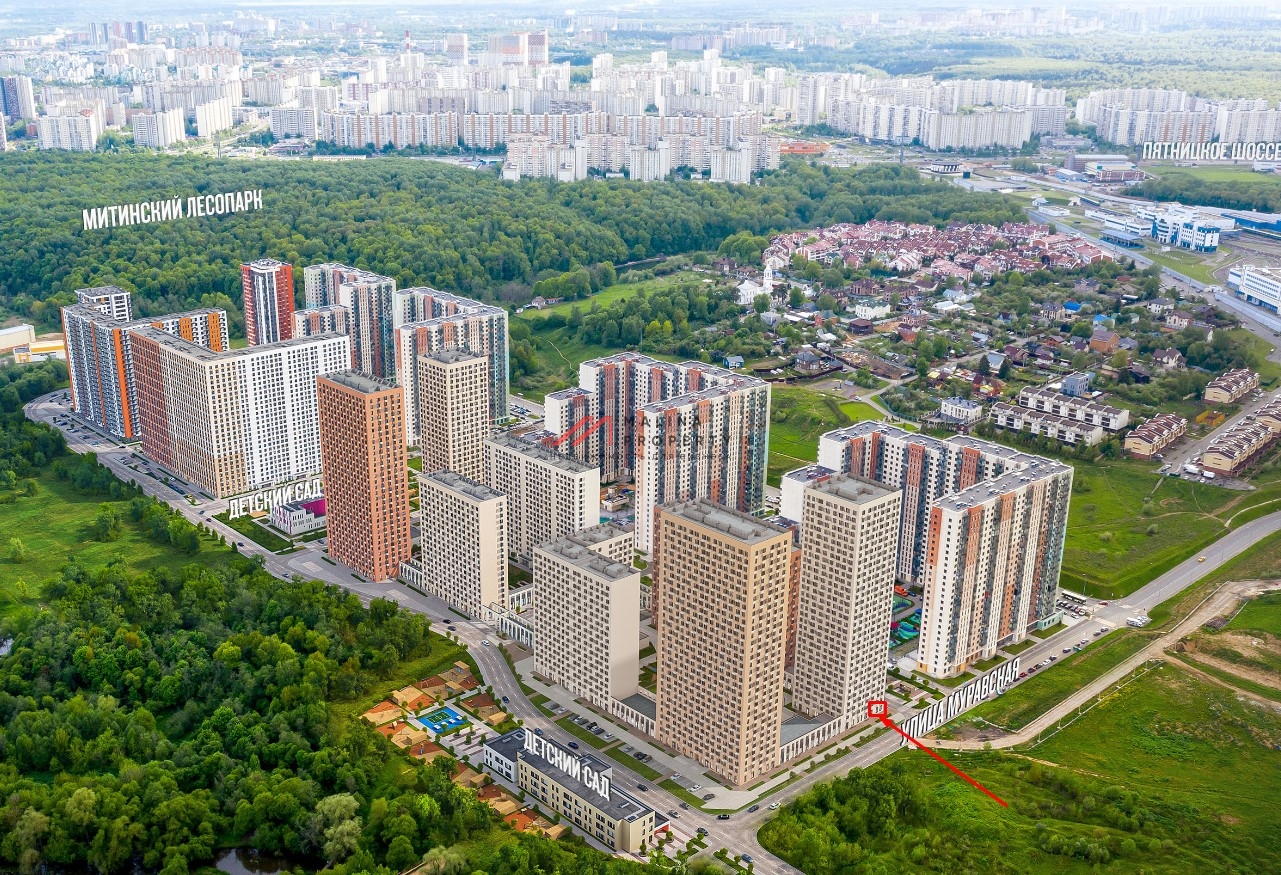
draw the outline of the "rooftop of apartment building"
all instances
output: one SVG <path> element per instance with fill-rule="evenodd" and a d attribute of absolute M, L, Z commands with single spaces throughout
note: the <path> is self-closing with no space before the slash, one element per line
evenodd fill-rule
<path fill-rule="evenodd" d="M 871 502 L 900 491 L 867 479 L 847 474 L 838 474 L 809 484 L 809 488 L 818 492 L 858 504 Z"/>
<path fill-rule="evenodd" d="M 766 524 L 754 517 L 706 499 L 697 499 L 690 501 L 659 506 L 662 511 L 690 522 L 724 533 L 748 546 L 753 546 L 782 534 L 780 529 Z"/>
<path fill-rule="evenodd" d="M 613 523 L 606 522 L 594 525 L 565 536 L 565 539 L 584 546 L 593 547 L 614 538 L 632 534 L 629 530 Z"/>
<path fill-rule="evenodd" d="M 573 458 L 559 453 L 542 443 L 530 440 L 531 434 L 517 437 L 505 432 L 498 432 L 486 439 L 489 443 L 512 450 L 526 456 L 570 473 L 576 474 L 592 470 L 594 466 L 584 465 Z M 534 435 L 551 434 L 547 432 L 539 432 Z"/>
<path fill-rule="evenodd" d="M 447 349 L 419 355 L 419 359 L 428 359 L 450 365 L 479 360 L 486 360 L 485 357 L 473 354 L 460 349 Z"/>
<path fill-rule="evenodd" d="M 616 582 L 634 576 L 639 577 L 640 570 L 611 560 L 588 547 L 575 542 L 569 538 L 563 538 L 534 547 L 535 553 L 542 552 L 553 556 L 560 560 L 596 577 Z"/>
<path fill-rule="evenodd" d="M 1018 399 L 1021 405 L 1025 397 L 1045 398 L 1070 407 L 1112 414 L 1121 413 L 1121 409 L 1096 402 L 1089 399 L 1068 395 L 1046 387 L 1035 387 L 1029 386 L 1022 389 L 1019 394 Z"/>
<path fill-rule="evenodd" d="M 475 501 L 485 501 L 504 497 L 503 493 L 454 472 L 446 470 L 424 473 L 420 477 L 420 481 L 429 481 Z"/>
<path fill-rule="evenodd" d="M 310 336 L 292 338 L 271 343 L 216 352 L 198 344 L 159 330 L 146 326 L 139 329 L 139 333 L 175 350 L 204 362 L 225 361 L 279 351 L 290 348 L 306 346 L 329 340 L 347 338 L 348 334 L 328 332 Z"/>
<path fill-rule="evenodd" d="M 363 372 L 356 370 L 346 370 L 321 375 L 324 379 L 364 394 L 371 394 L 379 392 L 393 390 L 397 388 L 394 384 L 379 380 Z"/>

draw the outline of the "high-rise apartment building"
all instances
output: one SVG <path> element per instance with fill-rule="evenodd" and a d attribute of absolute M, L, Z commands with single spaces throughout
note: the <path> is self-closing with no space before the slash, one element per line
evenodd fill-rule
<path fill-rule="evenodd" d="M 657 635 L 656 739 L 737 786 L 742 786 L 771 771 L 779 762 L 785 652 L 788 570 L 793 535 L 705 499 L 660 507 L 655 515 L 654 576 Z"/>
<path fill-rule="evenodd" d="M 423 414 L 420 424 L 420 447 L 424 471 L 448 470 L 478 481 L 485 480 L 484 442 L 490 431 L 488 359 L 456 350 L 444 350 L 419 357 L 418 385 Z"/>
<path fill-rule="evenodd" d="M 344 301 L 339 299 L 339 289 L 346 274 L 358 273 L 358 269 L 337 263 L 324 263 L 304 267 L 304 298 L 306 308 L 312 309 L 339 304 L 350 307 L 350 300 Z"/>
<path fill-rule="evenodd" d="M 469 36 L 464 33 L 451 33 L 445 35 L 443 48 L 448 64 L 455 66 L 466 66 L 470 63 L 469 44 Z"/>
<path fill-rule="evenodd" d="M 137 438 L 140 432 L 136 383 L 130 349 L 133 332 L 144 327 L 155 328 L 217 352 L 229 347 L 226 312 L 219 309 L 207 309 L 134 320 L 129 293 L 116 287 L 77 290 L 79 303 L 62 308 L 63 333 L 69 373 L 72 407 L 76 414 L 116 437 L 127 440 Z"/>
<path fill-rule="evenodd" d="M 897 578 L 924 587 L 919 657 L 920 669 L 936 676 L 950 676 L 972 663 L 992 656 L 998 647 L 1021 641 L 1032 631 L 1054 621 L 1072 481 L 1071 467 L 983 440 L 958 435 L 946 441 L 910 433 L 882 423 L 865 422 L 822 435 L 819 445 L 819 465 L 832 471 L 857 475 L 902 491 Z"/>
<path fill-rule="evenodd" d="M 293 339 L 226 352 L 216 352 L 149 327 L 133 332 L 131 345 L 144 454 L 216 497 L 232 496 L 321 472 L 316 377 L 350 368 L 350 341 L 346 336 L 332 335 Z"/>
<path fill-rule="evenodd" d="M 396 295 L 394 321 L 398 381 L 407 388 L 407 429 L 411 446 L 421 444 L 421 429 L 419 424 L 420 392 L 416 384 L 418 356 L 439 351 L 455 350 L 488 358 L 490 421 L 493 426 L 508 418 L 509 363 L 507 324 L 507 312 L 503 309 L 425 287 L 403 289 Z"/>
<path fill-rule="evenodd" d="M 619 563 L 597 551 L 594 538 L 571 535 L 533 547 L 535 654 L 537 672 L 606 712 L 613 710 L 613 701 L 625 699 L 638 693 L 640 666 L 641 572 L 630 563 Z"/>
<path fill-rule="evenodd" d="M 509 549 L 522 561 L 529 562 L 534 547 L 579 531 L 598 522 L 600 501 L 600 476 L 597 468 L 583 464 L 539 444 L 530 442 L 499 432 L 484 441 L 486 483 L 509 498 Z"/>
<path fill-rule="evenodd" d="M 394 323 L 394 297 L 396 293 L 396 281 L 388 277 L 364 271 L 355 271 L 343 275 L 338 294 L 338 302 L 351 308 L 351 331 L 353 354 L 356 368 L 384 380 L 397 380 Z"/>
<path fill-rule="evenodd" d="M 0 94 L 3 98 L 3 111 L 12 121 L 36 119 L 37 115 L 32 79 L 24 75 L 13 75 L 0 78 Z"/>
<path fill-rule="evenodd" d="M 886 658 L 894 594 L 896 547 L 899 534 L 901 491 L 851 476 L 835 475 L 819 479 L 805 488 L 801 542 L 801 572 L 796 625 L 795 660 L 792 674 L 793 708 L 803 714 L 841 720 L 841 732 L 865 720 L 867 701 L 883 698 L 886 684 Z"/>
<path fill-rule="evenodd" d="M 317 377 L 317 400 L 322 472 L 326 501 L 327 542 L 329 555 L 373 581 L 397 579 L 401 563 L 412 555 L 404 418 L 403 389 L 354 371 L 341 371 Z"/>
<path fill-rule="evenodd" d="M 350 325 L 350 310 L 342 305 L 329 305 L 295 311 L 293 315 L 293 337 L 304 337 L 330 333 L 348 334 Z"/>
<path fill-rule="evenodd" d="M 246 336 L 249 346 L 272 344 L 292 337 L 294 303 L 293 266 L 271 259 L 261 259 L 241 266 Z"/>
<path fill-rule="evenodd" d="M 36 121 L 39 148 L 62 150 L 92 152 L 96 149 L 98 140 L 103 131 L 102 119 L 98 112 L 88 107 L 76 111 L 54 116 L 40 116 Z"/>
<path fill-rule="evenodd" d="M 507 607 L 507 498 L 485 485 L 449 471 L 423 473 L 419 479 L 420 521 L 420 557 L 422 588 L 472 618 L 489 619 L 489 606 Z"/>
<path fill-rule="evenodd" d="M 135 113 L 131 120 L 135 145 L 163 150 L 176 143 L 185 141 L 185 115 L 183 109 L 175 108 L 167 111 L 150 112 L 146 111 Z"/>
<path fill-rule="evenodd" d="M 578 387 L 546 396 L 546 443 L 565 454 L 600 467 L 603 482 L 634 476 L 636 483 L 637 549 L 650 550 L 654 508 L 663 503 L 707 497 L 748 513 L 763 509 L 767 457 L 770 393 L 768 382 L 699 362 L 665 363 L 632 352 L 581 363 Z"/>

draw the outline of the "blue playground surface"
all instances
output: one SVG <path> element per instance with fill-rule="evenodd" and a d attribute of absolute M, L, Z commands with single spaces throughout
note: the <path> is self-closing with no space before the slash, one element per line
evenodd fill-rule
<path fill-rule="evenodd" d="M 463 726 L 469 721 L 447 705 L 433 710 L 419 718 L 425 726 L 437 735 L 443 732 Z"/>

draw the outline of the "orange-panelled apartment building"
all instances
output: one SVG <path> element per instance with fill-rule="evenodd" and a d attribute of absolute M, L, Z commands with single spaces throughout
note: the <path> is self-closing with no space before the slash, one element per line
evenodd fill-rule
<path fill-rule="evenodd" d="M 322 474 L 325 487 L 329 555 L 374 581 L 397 578 L 401 562 L 410 558 L 412 552 L 404 416 L 404 389 L 350 369 L 317 377 L 317 386 Z"/>
<path fill-rule="evenodd" d="M 115 286 L 77 290 L 78 304 L 62 308 L 63 331 L 69 371 L 73 410 L 78 415 L 119 438 L 129 440 L 140 436 L 136 386 L 130 350 L 130 335 L 139 328 L 152 327 L 218 352 L 226 351 L 229 347 L 227 314 L 222 309 L 203 309 L 151 318 L 133 319 L 130 293 Z"/>
<path fill-rule="evenodd" d="M 269 259 L 261 259 L 241 265 L 246 335 L 249 346 L 263 345 L 289 339 L 293 337 L 294 287 L 292 265 Z"/>
<path fill-rule="evenodd" d="M 900 581 L 924 587 L 918 663 L 920 669 L 940 678 L 955 675 L 973 663 L 993 656 L 997 648 L 1023 640 L 1030 632 L 1054 621 L 1072 478 L 1071 467 L 980 439 L 958 436 L 945 441 L 908 432 L 883 423 L 865 422 L 824 434 L 819 443 L 819 465 L 826 469 L 866 478 L 902 491 L 896 576 Z"/>

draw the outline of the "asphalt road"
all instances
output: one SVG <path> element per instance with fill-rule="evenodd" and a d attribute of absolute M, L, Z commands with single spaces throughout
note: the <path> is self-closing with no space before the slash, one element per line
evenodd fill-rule
<path fill-rule="evenodd" d="M 314 543 L 287 555 L 273 554 L 211 517 L 225 508 L 225 502 L 205 500 L 193 506 L 184 494 L 129 467 L 133 465 L 154 470 L 140 455 L 80 423 L 74 432 L 60 426 L 73 452 L 97 454 L 100 462 L 126 481 L 134 479 L 145 493 L 165 501 L 194 524 L 209 526 L 232 542 L 244 541 L 241 553 L 262 556 L 266 570 L 284 580 L 298 574 L 342 586 L 367 601 L 384 597 L 454 628 L 497 696 L 506 698 L 510 713 L 564 745 L 576 740 L 529 702 L 499 651 L 499 641 L 484 624 L 458 618 L 438 599 L 394 583 L 371 583 L 359 580 L 346 567 L 332 565 Z M 671 827 L 682 843 L 700 827 L 707 829 L 709 851 L 724 847 L 734 854 L 748 854 L 754 859 L 754 871 L 763 875 L 790 875 L 799 871 L 762 848 L 755 833 L 771 814 L 769 804 L 789 802 L 820 782 L 844 775 L 852 768 L 870 766 L 901 748 L 898 736 L 886 734 L 800 778 L 769 797 L 757 812 L 736 812 L 726 821 L 696 809 L 680 810 L 680 799 L 620 764 L 613 764 L 614 782 L 662 812 L 680 811 Z M 1034 664 L 1083 639 L 1092 645 L 1095 631 L 1115 629 L 1140 610 L 1147 610 L 1213 571 L 1265 535 L 1281 527 L 1281 511 L 1241 526 L 1195 556 L 1126 598 L 1108 605 L 1091 605 L 1092 615 L 1053 637 L 1040 641 L 1020 655 L 1025 666 Z M 29 402 L 24 409 L 29 419 L 54 425 L 54 418 L 66 417 L 65 389 Z"/>

